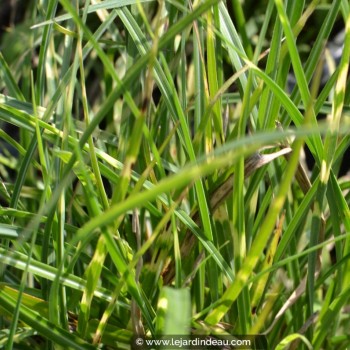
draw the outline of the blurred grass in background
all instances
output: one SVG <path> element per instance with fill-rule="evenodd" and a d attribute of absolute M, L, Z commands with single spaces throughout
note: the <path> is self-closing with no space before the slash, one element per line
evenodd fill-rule
<path fill-rule="evenodd" d="M 265 334 L 267 349 L 346 349 L 349 343 L 350 268 L 350 240 L 349 183 L 346 152 L 349 146 L 349 103 L 350 11 L 348 1 L 227 1 L 210 0 L 198 2 L 127 0 L 84 1 L 4 1 L 0 10 L 0 319 L 0 346 L 5 349 L 101 348 L 129 349 L 134 335 L 146 336 L 199 334 L 220 337 L 226 335 Z"/>

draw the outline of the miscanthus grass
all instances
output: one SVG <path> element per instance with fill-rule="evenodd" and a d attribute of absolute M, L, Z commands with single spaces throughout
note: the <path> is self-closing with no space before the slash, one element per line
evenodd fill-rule
<path fill-rule="evenodd" d="M 6 349 L 132 349 L 134 336 L 155 338 L 163 335 L 220 337 L 227 336 L 262 335 L 252 348 L 281 349 L 346 349 L 350 341 L 350 244 L 349 177 L 342 171 L 349 143 L 349 105 L 350 11 L 348 1 L 258 1 L 249 9 L 250 2 L 207 0 L 193 2 L 130 0 L 84 1 L 29 1 L 18 6 L 16 19 L 12 18 L 2 30 L 0 46 L 0 347 Z M 334 59 L 333 35 L 343 28 L 340 60 Z M 314 165 L 308 167 L 304 160 L 305 149 Z"/>

